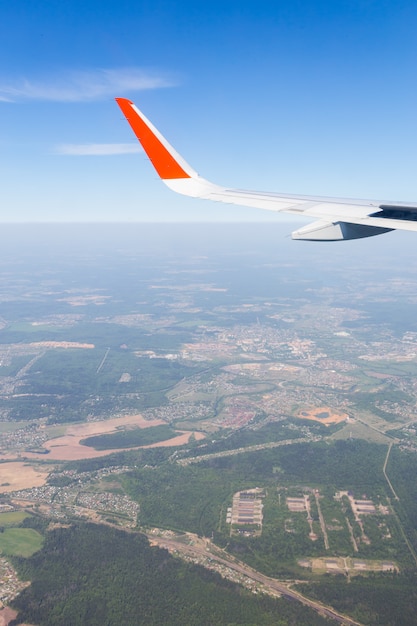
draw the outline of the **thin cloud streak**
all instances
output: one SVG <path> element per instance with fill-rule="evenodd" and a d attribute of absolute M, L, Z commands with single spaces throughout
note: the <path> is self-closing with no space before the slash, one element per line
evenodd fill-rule
<path fill-rule="evenodd" d="M 132 144 L 117 143 L 119 144 L 64 144 L 57 146 L 54 152 L 61 155 L 80 156 L 109 156 L 127 154 L 142 152 L 142 148 L 138 145 Z"/>
<path fill-rule="evenodd" d="M 23 79 L 19 82 L 11 83 L 0 82 L 0 101 L 15 101 L 28 99 L 61 102 L 76 102 L 100 100 L 126 93 L 138 91 L 170 87 L 174 86 L 176 83 L 168 78 L 142 69 L 134 68 L 101 69 L 63 73 L 57 76 L 39 80 L 33 80 Z"/>

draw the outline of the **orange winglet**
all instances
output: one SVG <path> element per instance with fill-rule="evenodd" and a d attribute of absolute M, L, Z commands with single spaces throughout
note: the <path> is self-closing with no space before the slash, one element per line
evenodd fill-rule
<path fill-rule="evenodd" d="M 115 98 L 118 104 L 131 127 L 159 175 L 163 179 L 172 179 L 191 178 L 181 166 L 158 137 L 150 126 L 147 120 L 142 118 L 132 102 L 124 98 Z"/>

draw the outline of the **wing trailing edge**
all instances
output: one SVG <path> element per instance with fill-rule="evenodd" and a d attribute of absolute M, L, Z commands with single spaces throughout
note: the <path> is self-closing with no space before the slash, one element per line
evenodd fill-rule
<path fill-rule="evenodd" d="M 331 241 L 364 238 L 381 234 L 397 229 L 412 231 L 417 231 L 417 204 L 408 203 L 308 196 L 232 189 L 215 184 L 201 177 L 176 151 L 138 108 L 130 100 L 123 98 L 115 98 L 125 117 L 161 179 L 173 191 L 191 197 L 279 212 L 283 212 L 315 218 L 318 220 L 292 233 L 293 240 Z"/>

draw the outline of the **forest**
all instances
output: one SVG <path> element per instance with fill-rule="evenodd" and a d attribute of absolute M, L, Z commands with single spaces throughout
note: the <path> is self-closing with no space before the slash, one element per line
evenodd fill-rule
<path fill-rule="evenodd" d="M 332 555 L 355 556 L 344 517 L 349 517 L 359 545 L 359 557 L 373 559 L 396 559 L 405 568 L 413 567 L 412 559 L 394 516 L 373 515 L 363 521 L 366 532 L 372 539 L 371 544 L 360 542 L 361 531 L 352 514 L 349 504 L 335 502 L 334 497 L 337 490 L 348 490 L 360 496 L 364 494 L 372 495 L 376 502 L 387 502 L 386 482 L 382 470 L 387 447 L 358 440 L 329 442 L 303 443 L 213 459 L 186 466 L 164 462 L 157 467 L 139 467 L 121 478 L 122 486 L 129 495 L 141 504 L 139 525 L 189 531 L 212 538 L 221 546 L 266 574 L 273 576 L 309 576 L 296 564 L 300 557 L 327 556 L 318 524 L 318 514 L 314 497 L 310 497 L 313 520 L 320 538 L 313 543 L 310 538 L 306 515 L 290 515 L 284 501 L 287 495 L 299 495 L 307 490 L 320 489 L 322 511 L 329 526 L 328 535 Z M 233 494 L 240 490 L 261 486 L 266 490 L 262 536 L 248 538 L 237 536 L 230 537 L 230 525 L 226 524 L 226 510 L 231 504 Z M 391 536 L 388 543 L 383 537 L 387 532 Z"/>
<path fill-rule="evenodd" d="M 110 527 L 91 524 L 74 524 L 68 528 L 58 528 L 47 533 L 44 548 L 28 559 L 14 559 L 20 575 L 25 580 L 30 579 L 33 583 L 17 597 L 12 606 L 20 612 L 11 626 L 25 622 L 46 626 L 121 626 L 160 626 L 165 623 L 174 626 L 228 625 L 287 626 L 306 624 L 313 626 L 324 626 L 330 622 L 300 603 L 254 595 L 236 584 L 222 578 L 219 574 L 172 557 L 166 550 L 150 546 L 144 535 L 122 532 Z"/>
<path fill-rule="evenodd" d="M 363 624 L 383 626 L 415 626 L 416 622 L 417 598 L 417 580 L 415 572 L 401 575 L 391 574 L 371 574 L 366 577 L 360 576 L 347 581 L 344 576 L 327 576 L 324 581 L 308 585 L 300 585 L 299 590 L 310 597 L 331 605 L 340 611 L 351 616 Z"/>
<path fill-rule="evenodd" d="M 114 433 L 94 436 L 81 440 L 80 444 L 92 447 L 97 450 L 109 450 L 117 448 L 128 448 L 153 444 L 159 441 L 163 441 L 174 437 L 178 434 L 175 430 L 166 425 L 144 428 L 134 428 L 126 430 L 121 430 Z"/>
<path fill-rule="evenodd" d="M 136 468 L 118 476 L 120 487 L 140 504 L 139 524 L 192 532 L 209 537 L 236 557 L 272 576 L 305 579 L 302 591 L 353 616 L 363 623 L 387 626 L 413 624 L 417 600 L 414 590 L 416 566 L 400 532 L 399 520 L 416 547 L 415 530 L 417 517 L 415 477 L 417 466 L 413 455 L 393 448 L 387 470 L 400 498 L 395 504 L 396 515 L 368 517 L 362 522 L 372 544 L 360 544 L 359 557 L 371 559 L 393 558 L 400 564 L 400 572 L 355 577 L 319 575 L 297 565 L 298 558 L 326 555 L 321 537 L 315 544 L 309 539 L 305 514 L 289 515 L 284 503 L 287 495 L 298 496 L 306 489 L 320 489 L 322 513 L 333 525 L 343 527 L 343 531 L 328 529 L 331 554 L 346 556 L 352 553 L 344 516 L 348 517 L 355 533 L 359 530 L 348 507 L 332 498 L 336 490 L 348 490 L 360 497 L 367 495 L 377 501 L 394 501 L 382 471 L 388 446 L 371 444 L 361 440 L 344 440 L 332 442 L 301 443 L 206 460 L 184 466 L 170 460 L 171 452 L 162 449 L 122 452 L 108 458 L 86 460 L 65 465 L 83 471 L 93 471 L 116 461 Z M 75 522 L 71 527 L 45 532 L 45 547 L 28 559 L 15 559 L 20 575 L 34 582 L 16 601 L 23 620 L 38 624 L 95 624 L 93 613 L 109 625 L 117 623 L 123 602 L 127 605 L 122 624 L 183 623 L 201 625 L 200 607 L 210 618 L 210 624 L 294 624 L 316 624 L 310 616 L 287 614 L 280 608 L 279 619 L 267 599 L 252 598 L 256 608 L 248 608 L 243 617 L 227 594 L 239 594 L 239 602 L 243 607 L 247 595 L 211 573 L 173 559 L 166 552 L 161 560 L 154 555 L 161 553 L 137 533 L 123 533 L 114 529 Z M 265 489 L 263 533 L 260 537 L 231 537 L 225 513 L 235 491 L 260 486 Z M 142 564 L 155 590 L 162 587 L 160 571 L 166 587 L 160 610 L 149 599 L 150 587 L 141 578 Z M 127 595 L 137 594 L 135 584 L 143 595 L 142 617 L 129 604 Z M 209 595 L 216 598 L 216 612 L 212 614 L 205 604 Z M 315 499 L 311 497 L 313 524 L 319 524 Z M 181 587 L 192 591 L 190 608 Z M 37 517 L 22 522 L 25 527 L 33 527 Z M 387 544 L 380 527 L 385 528 L 391 537 Z M 135 573 L 129 570 L 132 557 L 135 563 Z M 271 427 L 263 435 L 272 434 Z"/>

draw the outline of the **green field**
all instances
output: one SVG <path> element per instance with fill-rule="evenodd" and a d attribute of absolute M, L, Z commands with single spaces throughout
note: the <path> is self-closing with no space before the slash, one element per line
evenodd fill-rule
<path fill-rule="evenodd" d="M 8 527 L 15 526 L 19 525 L 22 521 L 30 516 L 23 511 L 11 511 L 9 512 L 0 513 L 0 527 Z"/>
<path fill-rule="evenodd" d="M 0 550 L 3 555 L 29 557 L 40 549 L 43 544 L 43 538 L 38 532 L 30 528 L 6 528 L 0 535 Z"/>

